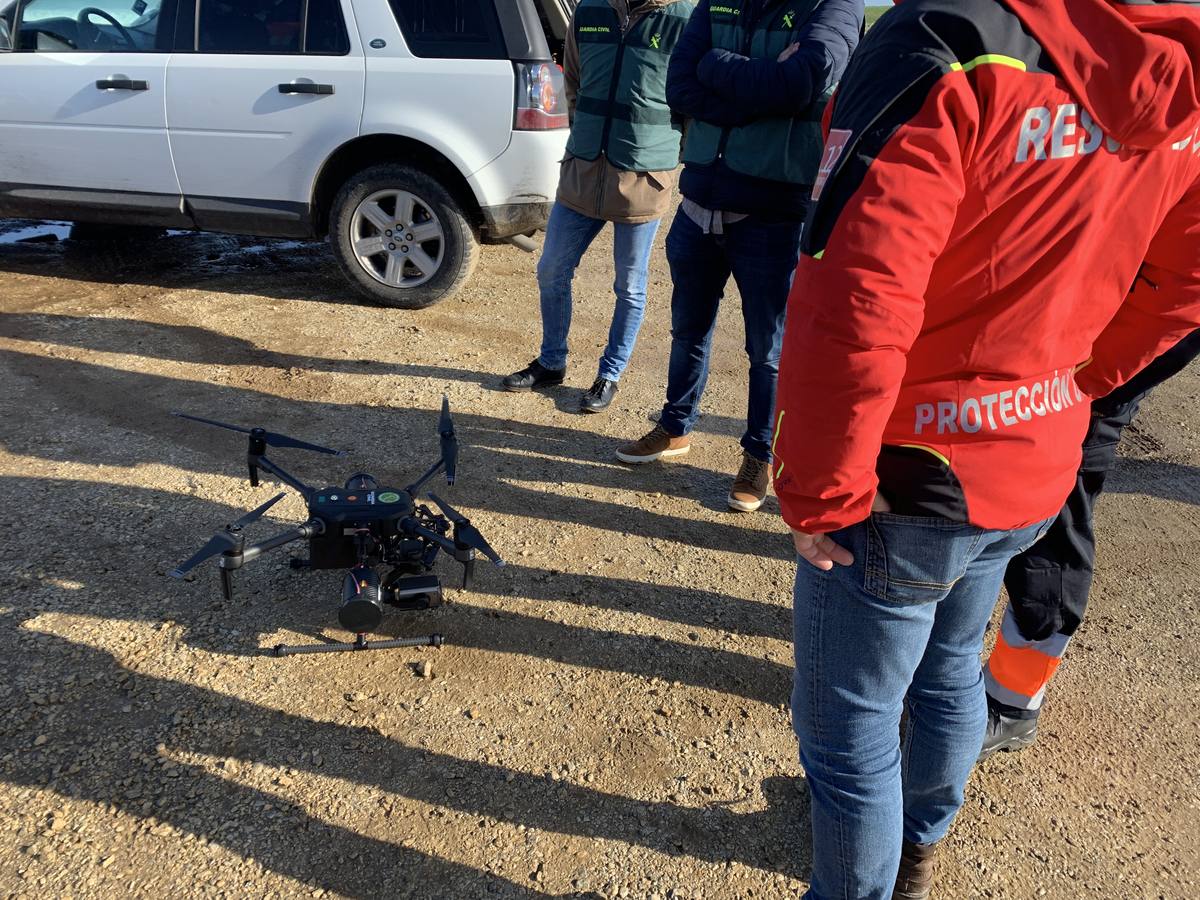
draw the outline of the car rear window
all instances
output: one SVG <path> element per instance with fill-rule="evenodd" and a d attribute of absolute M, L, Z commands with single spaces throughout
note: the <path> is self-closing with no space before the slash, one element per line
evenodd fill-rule
<path fill-rule="evenodd" d="M 302 54 L 341 55 L 349 53 L 349 41 L 339 0 L 247 0 L 200 0 L 198 9 L 197 48 L 200 53 Z"/>
<path fill-rule="evenodd" d="M 390 0 L 390 4 L 410 50 L 415 56 L 428 58 L 505 59 L 507 54 L 493 0 Z"/>

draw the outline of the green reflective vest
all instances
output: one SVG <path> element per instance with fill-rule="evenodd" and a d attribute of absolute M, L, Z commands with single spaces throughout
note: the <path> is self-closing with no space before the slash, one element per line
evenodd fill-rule
<path fill-rule="evenodd" d="M 707 122 L 693 121 L 689 127 L 683 158 L 684 163 L 708 165 L 720 157 L 730 169 L 741 174 L 777 181 L 805 185 L 813 184 L 822 153 L 823 143 L 820 121 L 834 86 L 828 85 L 822 96 L 800 117 L 769 117 L 735 128 L 722 128 Z M 776 58 L 784 49 L 797 40 L 797 34 L 823 0 L 767 0 L 766 7 L 748 31 L 744 26 L 746 0 L 713 0 L 710 9 L 712 47 L 732 51 L 751 58 Z"/>
<path fill-rule="evenodd" d="M 567 152 L 580 159 L 595 160 L 602 152 L 613 165 L 624 170 L 650 172 L 674 169 L 679 164 L 682 121 L 671 113 L 666 101 L 666 75 L 669 58 L 695 6 L 691 0 L 677 0 L 643 16 L 631 29 L 623 33 L 617 13 L 607 0 L 580 0 L 575 16 L 575 29 L 580 55 L 580 82 Z"/>

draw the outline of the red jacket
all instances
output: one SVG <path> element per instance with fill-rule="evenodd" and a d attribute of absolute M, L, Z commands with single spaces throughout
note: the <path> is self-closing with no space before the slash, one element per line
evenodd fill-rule
<path fill-rule="evenodd" d="M 1092 397 L 1106 394 L 1200 324 L 1200 70 L 1200 7 L 1190 4 L 1065 0 L 905 0 L 870 31 L 847 70 L 827 121 L 827 145 L 790 298 L 778 393 L 775 483 L 787 523 L 800 530 L 825 533 L 866 519 L 878 489 L 901 514 L 943 516 L 989 528 L 1015 528 L 1056 515 L 1074 482 Z"/>

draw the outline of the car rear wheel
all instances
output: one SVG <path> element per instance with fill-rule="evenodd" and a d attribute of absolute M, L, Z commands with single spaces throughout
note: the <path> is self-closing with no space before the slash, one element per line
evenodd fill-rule
<path fill-rule="evenodd" d="M 330 238 L 336 258 L 348 279 L 363 295 L 388 306 L 411 309 L 424 308 L 455 293 L 471 274 L 479 256 L 479 243 L 459 203 L 438 181 L 419 169 L 403 165 L 391 164 L 371 167 L 352 177 L 337 193 L 330 212 Z"/>

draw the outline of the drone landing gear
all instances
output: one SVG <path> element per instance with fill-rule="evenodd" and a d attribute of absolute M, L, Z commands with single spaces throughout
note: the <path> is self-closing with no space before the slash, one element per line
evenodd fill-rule
<path fill-rule="evenodd" d="M 273 650 L 274 655 L 279 656 L 319 653 L 348 652 L 364 650 L 378 650 L 425 646 L 440 647 L 444 642 L 444 637 L 437 633 L 428 636 L 372 641 L 367 641 L 365 633 L 357 633 L 355 642 L 340 642 L 304 645 L 277 645 Z"/>

